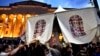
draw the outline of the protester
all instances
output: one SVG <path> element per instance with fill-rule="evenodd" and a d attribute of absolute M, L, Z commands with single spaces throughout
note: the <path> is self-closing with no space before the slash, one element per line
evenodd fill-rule
<path fill-rule="evenodd" d="M 93 43 L 89 45 L 88 50 L 89 56 L 95 56 L 96 49 L 96 45 L 97 44 Z"/>
<path fill-rule="evenodd" d="M 73 52 L 72 47 L 68 46 L 67 46 L 63 48 L 63 56 L 73 56 Z"/>
<path fill-rule="evenodd" d="M 83 45 L 79 45 L 79 49 L 80 48 L 77 54 L 77 56 L 88 56 L 87 48 Z"/>
<path fill-rule="evenodd" d="M 97 44 L 91 44 L 93 45 L 88 44 L 87 46 L 83 45 L 78 45 L 75 47 L 74 45 L 75 45 L 77 44 L 74 44 L 73 46 L 73 43 L 72 46 L 70 46 L 66 44 L 66 47 L 62 47 L 57 45 L 54 45 L 50 46 L 48 41 L 46 44 L 39 43 L 41 42 L 37 39 L 36 39 L 34 40 L 30 43 L 28 44 L 23 43 L 25 42 L 16 42 L 15 40 L 13 41 L 8 41 L 4 40 L 0 41 L 3 43 L 0 43 L 0 56 L 88 56 L 89 53 L 89 56 L 92 56 L 92 54 L 95 56 L 100 56 L 100 44 L 99 43 Z M 78 54 L 77 55 L 74 55 L 74 53 Z M 78 53 L 76 52 L 75 51 L 76 50 L 77 51 L 78 51 Z M 75 49 L 75 50 L 72 50 L 74 49 Z M 87 51 L 88 49 L 88 53 Z M 11 42 L 13 43 L 10 43 Z M 88 46 L 90 47 L 87 47 Z"/>
<path fill-rule="evenodd" d="M 0 56 L 8 56 L 13 55 L 22 47 L 24 46 L 21 44 L 19 45 L 17 46 L 19 47 L 14 48 L 16 49 L 11 50 L 11 46 L 9 45 L 4 45 L 2 51 L 1 50 Z"/>

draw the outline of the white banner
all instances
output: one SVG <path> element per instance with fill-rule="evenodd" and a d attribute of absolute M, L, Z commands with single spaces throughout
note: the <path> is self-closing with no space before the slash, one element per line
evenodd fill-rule
<path fill-rule="evenodd" d="M 44 43 L 50 39 L 52 32 L 53 22 L 54 18 L 54 14 L 44 14 L 46 15 L 35 16 L 37 17 L 32 17 L 27 20 L 26 33 L 26 37 L 27 43 L 31 43 L 29 42 L 33 41 L 34 38 L 37 38 L 40 42 L 44 44 Z"/>
<path fill-rule="evenodd" d="M 93 39 L 95 36 L 97 29 L 97 18 L 96 20 L 97 16 L 96 11 L 94 8 L 89 8 L 85 9 L 82 9 L 78 10 L 70 11 L 59 13 L 57 13 L 57 17 L 61 30 L 64 35 L 64 40 L 67 42 L 69 42 L 77 44 L 81 44 L 88 43 L 93 40 Z"/>

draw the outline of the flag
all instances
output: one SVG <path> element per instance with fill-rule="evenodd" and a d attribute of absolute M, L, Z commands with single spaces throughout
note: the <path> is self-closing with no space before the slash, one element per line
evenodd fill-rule
<path fill-rule="evenodd" d="M 96 37 L 100 37 L 100 19 L 97 15 L 97 20 L 98 26 L 97 24 L 98 27 L 97 28 Z"/>
<path fill-rule="evenodd" d="M 62 32 L 64 36 L 64 41 L 67 42 L 78 44 L 83 44 L 91 42 L 95 36 L 97 29 L 97 16 L 95 8 L 86 8 L 82 9 L 70 11 L 65 12 L 57 13 L 57 19 L 60 26 Z"/>
<path fill-rule="evenodd" d="M 54 18 L 54 14 L 44 14 L 46 15 L 41 15 L 29 18 L 27 21 L 26 30 L 26 42 L 29 43 L 32 41 L 34 40 L 32 39 L 37 39 L 42 43 L 44 43 L 50 39 L 52 32 L 53 22 Z"/>

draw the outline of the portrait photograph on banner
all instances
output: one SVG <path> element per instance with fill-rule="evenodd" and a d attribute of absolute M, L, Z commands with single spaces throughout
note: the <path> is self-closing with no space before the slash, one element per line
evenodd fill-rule
<path fill-rule="evenodd" d="M 67 43 L 67 41 L 72 43 L 79 44 L 83 44 L 91 42 L 95 36 L 95 35 L 97 31 L 97 24 L 98 26 L 97 20 L 98 18 L 96 13 L 96 9 L 94 8 L 86 8 L 77 10 L 69 11 L 68 11 L 55 14 L 57 15 L 57 19 L 60 26 L 62 32 L 64 36 L 64 39 Z"/>
<path fill-rule="evenodd" d="M 29 18 L 28 22 L 27 20 L 26 34 L 27 43 L 30 43 L 33 39 L 37 39 L 42 43 L 44 43 L 50 39 L 52 32 L 53 22 L 54 18 L 54 14 L 44 14 L 46 15 L 42 15 L 34 17 Z"/>

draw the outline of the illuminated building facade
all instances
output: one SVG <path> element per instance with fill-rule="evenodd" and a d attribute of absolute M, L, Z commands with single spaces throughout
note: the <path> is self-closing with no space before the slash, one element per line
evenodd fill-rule
<path fill-rule="evenodd" d="M 0 6 L 0 38 L 7 37 L 12 37 L 10 38 L 14 37 L 14 38 L 18 37 L 24 33 L 25 31 L 25 30 L 26 26 L 25 28 L 27 18 L 32 17 L 30 16 L 35 16 L 40 14 L 51 13 L 55 11 L 56 9 L 57 8 L 52 8 L 51 5 L 50 5 L 43 3 L 35 1 L 21 1 L 23 2 L 19 2 L 13 3 L 8 6 Z M 70 11 L 70 8 L 69 9 Z"/>

